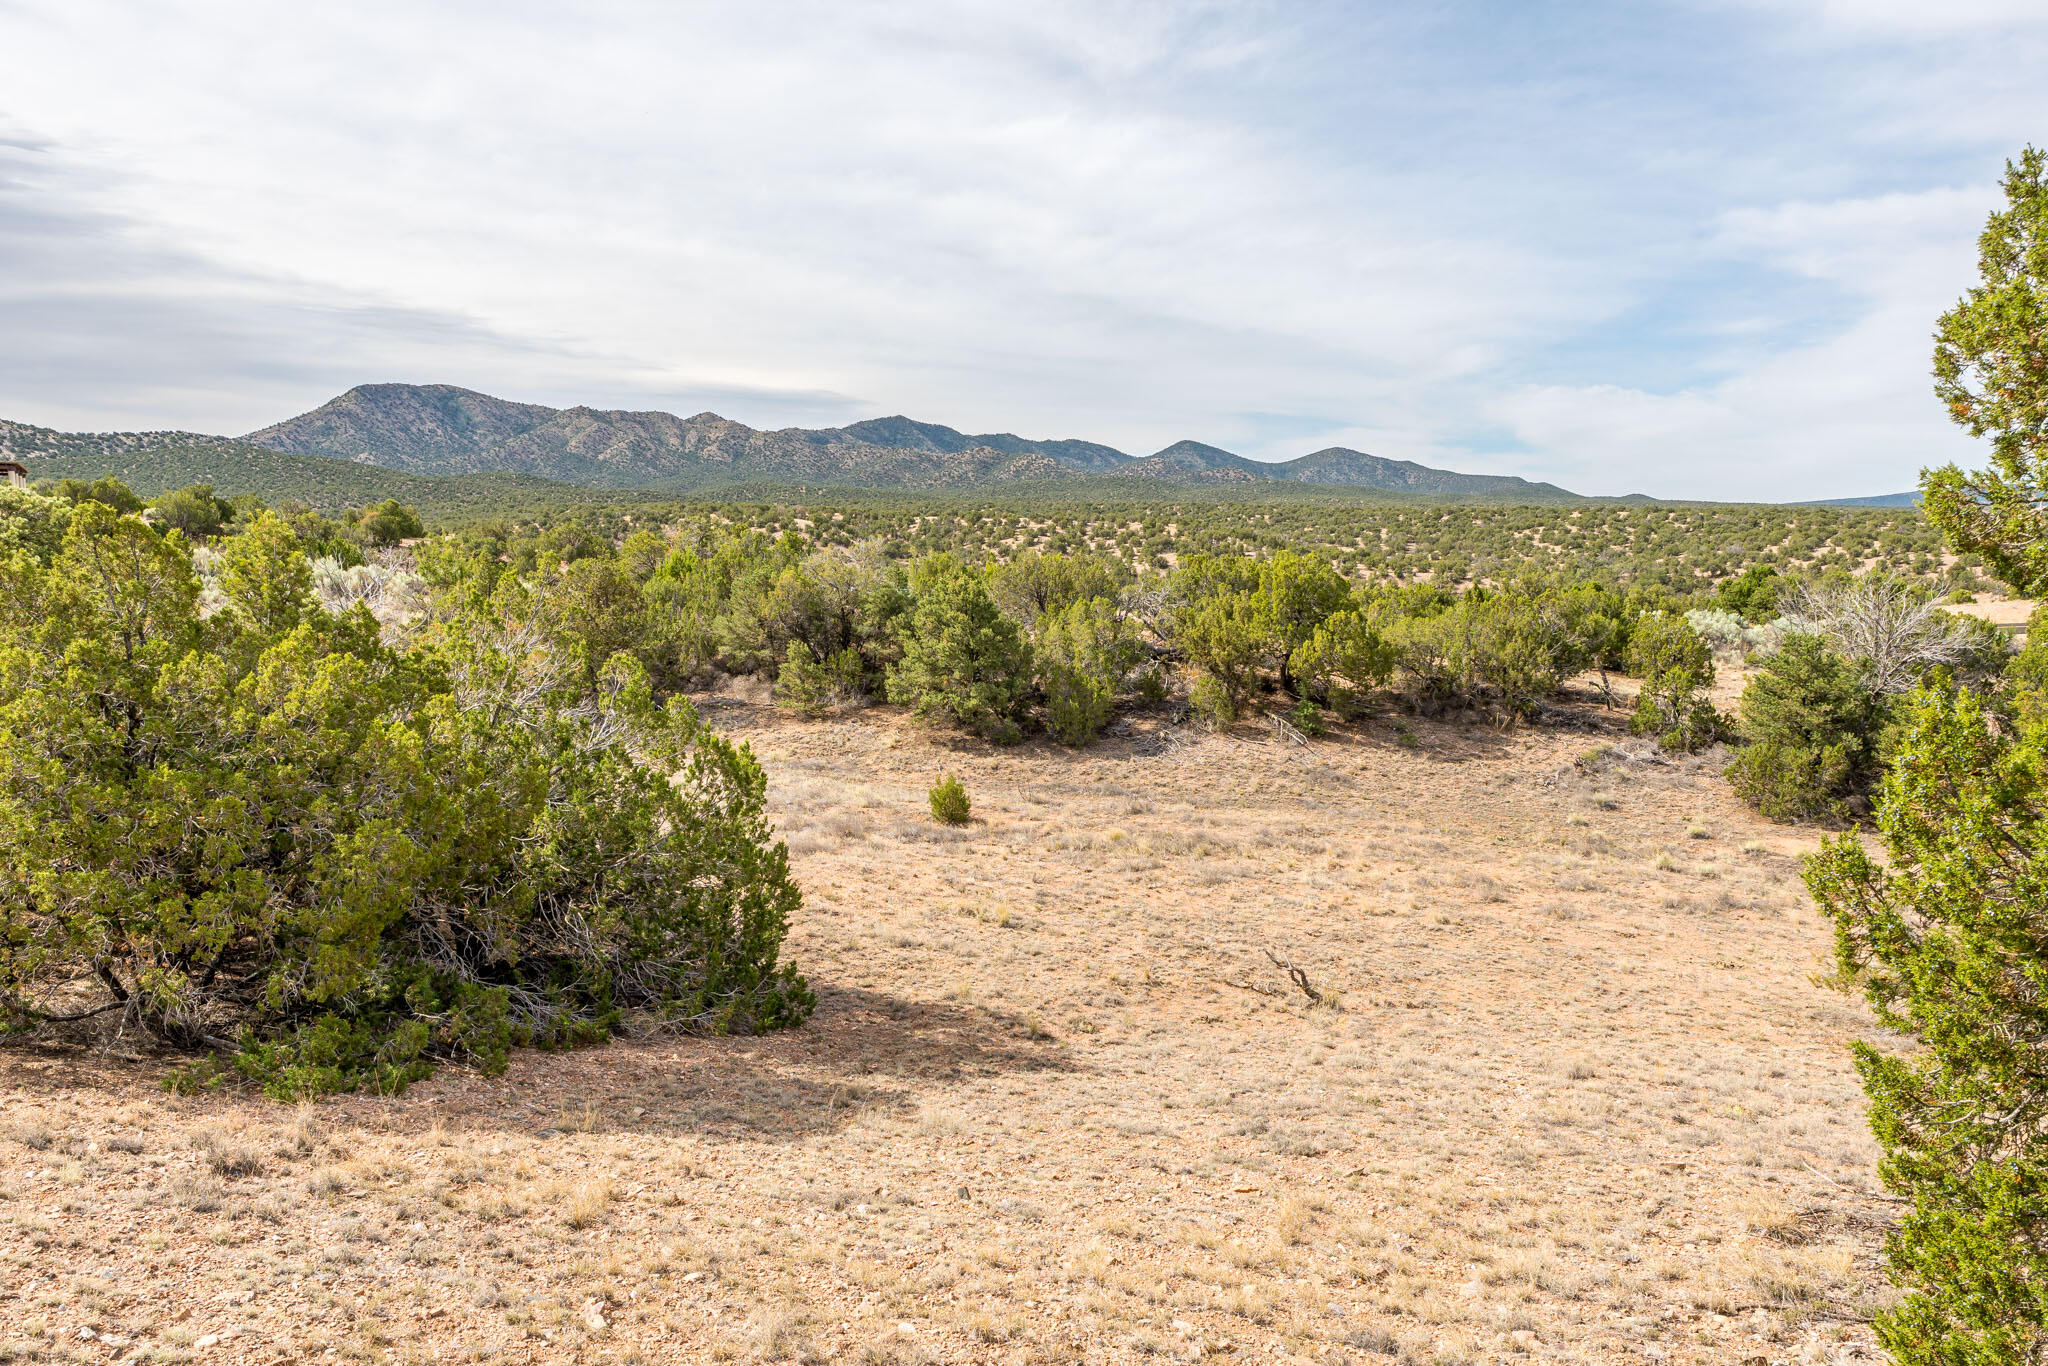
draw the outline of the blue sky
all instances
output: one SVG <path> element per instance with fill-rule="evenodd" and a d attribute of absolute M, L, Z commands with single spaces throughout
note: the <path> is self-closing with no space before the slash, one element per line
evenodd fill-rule
<path fill-rule="evenodd" d="M 1978 458 L 1928 395 L 1928 340 L 1936 314 L 1966 288 L 2004 158 L 2048 133 L 2048 6 L 1992 0 L 1561 4 L 976 4 L 362 3 L 284 7 L 232 0 L 182 6 L 0 0 L 0 415 L 59 427 L 249 430 L 370 380 L 446 381 L 532 401 L 716 411 L 757 426 L 820 425 L 897 412 L 964 428 L 1103 440 L 1140 454 L 1187 436 L 1268 459 L 1339 444 L 1437 465 L 1547 479 L 1587 492 L 1782 499 L 1900 490 L 1927 464 Z"/>

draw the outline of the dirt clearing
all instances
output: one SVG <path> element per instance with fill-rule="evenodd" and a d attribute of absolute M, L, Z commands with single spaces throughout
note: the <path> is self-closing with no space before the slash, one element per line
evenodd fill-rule
<path fill-rule="evenodd" d="M 707 700 L 706 717 L 759 751 L 809 904 L 786 947 L 821 995 L 811 1026 L 764 1039 L 641 1038 L 568 1054 L 523 1053 L 495 1080 L 450 1069 L 398 1099 L 348 1098 L 296 1111 L 244 1095 L 172 1098 L 157 1087 L 166 1063 L 74 1049 L 0 1051 L 0 1360 L 757 1362 L 1816 1362 L 1877 1359 L 1867 1330 L 1888 1203 L 1872 1198 L 1874 1150 L 1845 1046 L 1872 1029 L 1860 1001 L 1814 984 L 1831 969 L 1828 936 L 1797 877 L 1812 834 L 1770 826 L 1737 807 L 1710 762 L 1648 755 L 1583 695 L 1566 708 L 1573 727 L 1500 731 L 1384 719 L 1304 747 L 1247 727 L 1236 739 L 1138 726 L 1087 753 L 950 743 L 881 713 L 809 725 L 730 698 Z M 924 793 L 942 768 L 966 781 L 976 818 L 957 830 L 930 821 Z"/>

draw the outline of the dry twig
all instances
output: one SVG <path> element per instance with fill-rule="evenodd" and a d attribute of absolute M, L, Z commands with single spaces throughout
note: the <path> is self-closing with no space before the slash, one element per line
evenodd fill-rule
<path fill-rule="evenodd" d="M 1276 955 L 1268 948 L 1265 954 L 1273 964 L 1287 974 L 1297 988 L 1316 1006 L 1325 1003 L 1325 996 L 1313 986 L 1305 971 L 1291 962 Z"/>

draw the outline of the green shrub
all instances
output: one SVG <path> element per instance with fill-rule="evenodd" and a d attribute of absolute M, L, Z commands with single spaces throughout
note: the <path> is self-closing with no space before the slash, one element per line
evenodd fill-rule
<path fill-rule="evenodd" d="M 1876 805 L 1881 864 L 1853 834 L 1831 840 L 1808 863 L 1807 880 L 1820 907 L 1835 923 L 1841 969 L 1862 983 L 1882 1022 L 1917 1039 L 1914 1049 L 1853 1045 L 1883 1157 L 1879 1168 L 1887 1185 L 1913 1202 L 1886 1243 L 1895 1276 L 1911 1292 L 1877 1317 L 1877 1335 L 1898 1361 L 1932 1366 L 2037 1361 L 2048 1344 L 2048 1126 L 2048 1086 L 2042 1082 L 2039 1041 L 2048 1035 L 2048 1002 L 2041 993 L 2043 908 L 2048 906 L 2048 755 L 2038 735 L 2002 736 L 1975 695 L 1941 684 L 1908 697 L 1900 743 Z"/>
<path fill-rule="evenodd" d="M 765 779 L 750 753 L 709 732 L 680 699 L 659 707 L 631 656 L 615 655 L 587 685 L 581 665 L 550 644 L 566 635 L 553 600 L 508 579 L 491 599 L 442 624 L 429 652 L 406 654 L 384 645 L 367 610 L 330 616 L 305 595 L 306 565 L 284 523 L 265 514 L 227 548 L 222 610 L 201 621 L 198 584 L 182 540 L 85 502 L 50 566 L 20 554 L 0 568 L 0 1024 L 29 1029 L 48 1019 L 46 984 L 89 973 L 127 1024 L 188 1047 L 236 1040 L 236 1067 L 277 1095 L 406 1084 L 436 1057 L 459 1056 L 496 1070 L 511 1044 L 602 1037 L 632 1008 L 706 1031 L 753 1031 L 804 1019 L 812 996 L 777 953 L 800 896 L 765 818 Z"/>
<path fill-rule="evenodd" d="M 1298 686 L 1291 669 L 1291 658 L 1333 614 L 1352 606 L 1352 589 L 1325 558 L 1284 549 L 1262 562 L 1253 601 L 1255 628 L 1263 638 L 1283 691 L 1298 696 Z"/>
<path fill-rule="evenodd" d="M 1290 672 L 1304 699 L 1321 703 L 1345 718 L 1357 715 L 1372 692 L 1386 684 L 1397 663 L 1398 654 L 1362 612 L 1342 609 L 1319 623 L 1290 658 Z"/>
<path fill-rule="evenodd" d="M 1655 737 L 1668 750 L 1691 752 L 1710 746 L 1722 734 L 1723 723 L 1708 697 L 1716 675 L 1710 647 L 1683 617 L 1666 611 L 1641 615 L 1630 634 L 1627 665 L 1641 681 L 1636 710 L 1631 718 L 1631 733 Z"/>
<path fill-rule="evenodd" d="M 1253 593 L 1239 591 L 1213 593 L 1184 606 L 1175 617 L 1175 643 L 1202 672 L 1194 705 L 1215 724 L 1229 724 L 1259 690 L 1270 653 L 1269 641 L 1259 619 L 1259 611 Z"/>
<path fill-rule="evenodd" d="M 967 791 L 958 778 L 950 774 L 943 774 L 928 792 L 928 802 L 933 818 L 943 824 L 960 826 L 969 822 L 971 815 L 971 803 Z"/>
<path fill-rule="evenodd" d="M 2048 604 L 2036 607 L 2030 616 L 2027 631 L 2027 645 L 2009 661 L 2005 675 L 2012 707 L 2021 726 L 2048 730 Z"/>
<path fill-rule="evenodd" d="M 1237 703 L 1226 686 L 1215 676 L 1205 674 L 1198 678 L 1191 687 L 1189 697 L 1190 706 L 1197 717 L 1212 727 L 1224 727 L 1233 724 L 1238 716 Z"/>
<path fill-rule="evenodd" d="M 1014 622 L 1001 614 L 979 577 L 953 566 L 931 573 L 917 591 L 900 631 L 902 656 L 887 678 L 890 701 L 911 707 L 921 719 L 948 718 L 990 739 L 1009 744 L 1021 737 L 1017 721 L 1031 690 L 1032 650 Z"/>
<path fill-rule="evenodd" d="M 1299 687 L 1293 672 L 1293 657 L 1332 614 L 1352 605 L 1351 588 L 1326 559 L 1283 548 L 1266 560 L 1195 555 L 1174 575 L 1173 588 L 1178 601 L 1170 626 L 1174 643 L 1227 693 L 1232 714 L 1240 713 L 1274 670 L 1281 690 L 1297 696 Z"/>
<path fill-rule="evenodd" d="M 835 705 L 843 705 L 859 700 L 864 667 L 858 651 L 849 646 L 821 662 L 803 640 L 791 640 L 774 684 L 777 704 L 813 718 L 820 717 Z"/>
<path fill-rule="evenodd" d="M 355 517 L 356 530 L 369 545 L 385 548 L 397 544 L 402 540 L 423 536 L 423 528 L 416 511 L 395 499 L 388 498 L 363 509 Z"/>
<path fill-rule="evenodd" d="M 233 505 L 217 496 L 211 485 L 195 485 L 161 495 L 150 505 L 156 524 L 183 532 L 188 537 L 206 538 L 219 534 L 235 514 Z"/>
<path fill-rule="evenodd" d="M 38 563 L 46 565 L 58 554 L 71 521 L 74 500 L 66 500 L 6 484 L 0 484 L 0 562 L 12 559 L 19 552 Z"/>
<path fill-rule="evenodd" d="M 1716 590 L 1715 604 L 1751 624 L 1760 624 L 1772 620 L 1778 613 L 1778 598 L 1784 581 L 1773 565 L 1750 565 L 1739 575 L 1722 581 Z"/>
<path fill-rule="evenodd" d="M 1114 600 L 1121 585 L 1130 577 L 1127 567 L 1099 556 L 1032 552 L 988 567 L 985 578 L 992 598 L 1003 612 L 1028 628 L 1035 628 L 1043 616 L 1061 611 L 1070 605 L 1094 599 Z"/>
<path fill-rule="evenodd" d="M 1092 740 L 1109 720 L 1117 697 L 1145 653 L 1132 623 L 1103 598 L 1091 598 L 1053 609 L 1039 616 L 1035 655 L 1047 703 L 1050 729 L 1063 744 L 1082 745 Z"/>
<path fill-rule="evenodd" d="M 1792 635 L 1761 662 L 1738 703 L 1738 726 L 1748 743 L 1726 772 L 1739 797 L 1772 820 L 1846 819 L 1856 814 L 1880 773 L 1879 741 L 1888 713 L 1887 705 L 1866 682 L 1859 668 L 1810 635 Z"/>
<path fill-rule="evenodd" d="M 51 496 L 73 504 L 85 501 L 99 502 L 121 513 L 140 512 L 146 504 L 121 480 L 109 475 L 85 481 L 74 478 L 60 478 L 40 490 Z"/>
<path fill-rule="evenodd" d="M 1912 1202 L 1886 1243 L 1893 1278 L 1909 1293 L 1874 1319 L 1875 1336 L 1901 1366 L 1989 1366 L 2048 1358 L 2048 1085 L 2041 1062 L 2048 1033 L 2048 799 L 2048 736 L 2030 719 L 2007 727 L 1979 697 L 1938 674 L 1905 701 L 1875 808 L 1881 864 L 1854 835 L 1831 840 L 1808 864 L 1807 879 L 1819 905 L 1835 922 L 1841 968 L 1860 979 L 1882 1022 L 1914 1036 L 1915 1048 L 1855 1047 L 1885 1183 Z M 2048 393 L 2040 342 L 2048 322 L 2048 156 L 2031 146 L 2006 167 L 2005 200 L 1980 237 L 1980 281 L 1939 321 L 1934 359 L 1936 395 L 1957 425 L 1992 440 L 1991 468 L 1968 475 L 1953 466 L 1923 474 L 1926 513 L 1959 555 L 1980 555 L 2020 593 L 2048 597 L 2048 457 L 2040 440 Z M 2023 695 L 2034 666 L 2027 664 L 2013 686 Z"/>
<path fill-rule="evenodd" d="M 1585 662 L 1586 648 L 1566 627 L 1554 599 L 1521 593 L 1473 591 L 1447 606 L 1417 615 L 1385 615 L 1385 636 L 1400 661 L 1401 687 L 1416 710 L 1432 714 L 1456 707 L 1499 707 L 1509 718 L 1531 714 L 1539 701 L 1552 695 Z"/>

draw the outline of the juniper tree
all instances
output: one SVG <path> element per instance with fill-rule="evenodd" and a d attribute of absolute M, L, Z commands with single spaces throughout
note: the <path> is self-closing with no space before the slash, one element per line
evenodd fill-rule
<path fill-rule="evenodd" d="M 1021 736 L 1017 721 L 1031 690 L 1033 652 L 1015 622 L 1001 614 L 980 577 L 953 564 L 933 566 L 920 576 L 912 608 L 899 626 L 902 656 L 887 678 L 890 701 L 912 707 L 921 718 L 948 718 L 990 739 L 1011 743 Z"/>
<path fill-rule="evenodd" d="M 216 1048 L 279 1097 L 364 1085 L 391 1090 L 423 1075 L 433 1056 L 462 1055 L 495 1069 L 512 1043 L 600 1038 L 632 1007 L 696 1028 L 749 1031 L 802 1019 L 810 993 L 776 955 L 799 895 L 764 815 L 765 781 L 751 754 L 704 729 L 684 701 L 658 705 L 632 657 L 617 654 L 591 679 L 559 650 L 555 603 L 513 580 L 459 610 L 417 654 L 388 648 L 367 609 L 328 614 L 310 596 L 308 567 L 280 519 L 262 516 L 229 547 L 223 609 L 202 620 L 198 582 L 182 536 L 83 502 L 49 564 L 18 551 L 0 565 L 0 1029 L 104 1011 L 176 1044 Z"/>
<path fill-rule="evenodd" d="M 1881 863 L 1853 835 L 1835 839 L 1809 861 L 1806 880 L 1835 927 L 1842 968 L 1860 982 L 1884 1022 L 1913 1036 L 1920 1047 L 1904 1054 L 1857 1047 L 1885 1183 L 1912 1203 L 1887 1245 L 1893 1276 L 1909 1293 L 1876 1321 L 1877 1336 L 1904 1366 L 1985 1366 L 2048 1359 L 2048 798 L 2048 739 L 2038 723 L 1997 724 L 1986 702 L 1939 674 L 1901 702 L 1906 718 L 1875 805 Z M 2048 195 L 2043 154 L 2030 147 L 2006 169 L 2006 206 L 1993 214 L 1980 241 L 1980 282 L 1940 322 L 1935 359 L 1935 390 L 1959 425 L 1991 440 L 1991 468 L 1969 475 L 1951 467 L 1927 476 L 1927 508 L 1957 550 L 1978 553 L 2022 593 L 2048 591 Z"/>

